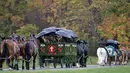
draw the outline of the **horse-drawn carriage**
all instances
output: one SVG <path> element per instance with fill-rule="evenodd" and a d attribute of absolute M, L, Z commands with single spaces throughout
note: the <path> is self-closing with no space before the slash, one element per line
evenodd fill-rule
<path fill-rule="evenodd" d="M 30 35 L 30 39 L 28 40 L 24 40 L 24 39 L 20 37 L 19 36 L 15 42 L 13 39 L 8 38 L 3 40 L 1 44 L 0 53 L 0 70 L 2 70 L 2 66 L 4 62 L 4 60 L 7 60 L 8 62 L 8 66 L 9 68 L 19 70 L 18 63 L 18 57 L 22 56 L 22 69 L 24 69 L 24 61 L 26 64 L 26 69 L 28 70 L 30 69 L 30 65 L 29 65 L 31 60 L 33 60 L 33 68 L 31 69 L 35 69 L 35 62 L 37 54 L 37 50 L 38 50 L 39 60 L 40 67 L 43 67 L 44 65 L 44 64 L 48 66 L 48 65 L 50 62 L 54 64 L 54 68 L 56 68 L 56 64 L 58 63 L 62 65 L 60 66 L 63 67 L 66 65 L 66 67 L 69 67 L 73 65 L 71 64 L 76 64 L 78 61 L 82 66 L 86 66 L 87 51 L 88 47 L 86 46 L 86 42 L 84 41 L 78 41 L 77 43 L 76 39 L 78 38 L 76 34 L 71 30 L 69 30 L 62 28 L 50 27 L 45 29 L 36 36 L 38 38 L 36 39 L 34 34 Z M 13 60 L 15 59 L 16 64 L 14 66 L 13 64 Z"/>
<path fill-rule="evenodd" d="M 40 32 L 37 36 L 37 38 L 39 42 L 39 47 L 38 51 L 39 53 L 39 61 L 40 67 L 48 66 L 48 65 L 50 62 L 54 64 L 54 68 L 56 68 L 56 64 L 58 63 L 61 64 L 61 67 L 64 67 L 64 65 L 67 67 L 73 66 L 72 65 L 77 63 L 79 58 L 80 58 L 84 55 L 82 55 L 79 57 L 78 58 L 78 53 L 79 51 L 77 49 L 77 41 L 76 43 L 77 35 L 71 30 L 66 29 L 62 28 L 50 27 L 48 28 L 47 28 Z"/>
<path fill-rule="evenodd" d="M 119 48 L 119 44 L 120 46 L 119 42 L 114 40 L 109 39 L 105 42 L 103 42 L 101 43 L 105 46 L 99 46 L 99 48 L 97 50 L 98 62 L 100 65 L 104 65 L 108 63 L 110 66 L 111 64 L 111 62 L 114 61 L 116 65 L 118 60 L 119 64 L 121 63 L 121 58 L 120 60 L 121 52 Z"/>

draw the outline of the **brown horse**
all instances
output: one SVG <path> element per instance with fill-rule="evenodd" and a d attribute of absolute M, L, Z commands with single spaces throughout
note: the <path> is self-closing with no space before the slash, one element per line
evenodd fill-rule
<path fill-rule="evenodd" d="M 1 44 L 0 55 L 0 68 L 2 71 L 2 65 L 5 59 L 7 59 L 9 63 L 8 64 L 9 67 L 11 68 L 15 68 L 16 70 L 20 69 L 18 67 L 18 59 L 20 50 L 17 44 L 15 43 L 17 42 L 13 42 L 15 41 L 8 39 L 4 39 L 6 40 L 3 40 Z M 14 67 L 13 66 L 13 60 L 15 57 L 15 61 L 16 63 Z"/>
<path fill-rule="evenodd" d="M 38 46 L 37 45 L 37 40 L 34 36 L 30 38 L 32 39 L 31 40 L 25 41 L 24 38 L 18 37 L 18 42 L 20 49 L 20 56 L 22 56 L 22 71 L 24 68 L 24 62 L 26 62 L 26 69 L 29 70 L 30 68 L 29 63 L 30 65 L 30 62 L 32 59 L 33 56 L 33 69 L 35 69 L 35 61 L 36 59 Z"/>
<path fill-rule="evenodd" d="M 130 59 L 130 50 L 122 49 L 121 52 L 122 53 L 121 57 L 122 63 L 123 65 L 127 65 Z"/>
<path fill-rule="evenodd" d="M 24 61 L 26 61 L 25 58 L 25 46 L 26 42 L 24 38 L 23 37 L 19 37 L 17 38 L 19 49 L 20 47 L 20 53 L 19 53 L 21 57 L 22 55 L 22 71 L 24 68 Z"/>
<path fill-rule="evenodd" d="M 37 54 L 38 46 L 37 40 L 33 35 L 33 40 L 29 40 L 25 42 L 25 57 L 26 65 L 26 69 L 29 70 L 30 68 L 30 61 L 32 58 L 33 56 L 33 69 L 35 69 L 35 63 Z"/>

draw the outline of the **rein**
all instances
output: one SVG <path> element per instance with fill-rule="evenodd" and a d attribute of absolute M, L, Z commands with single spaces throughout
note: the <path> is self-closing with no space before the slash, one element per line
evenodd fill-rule
<path fill-rule="evenodd" d="M 84 53 L 82 53 L 82 54 L 78 59 L 78 63 L 79 61 L 83 55 L 84 59 L 85 58 L 89 57 L 87 56 L 89 55 L 85 56 Z"/>
<path fill-rule="evenodd" d="M 21 59 L 18 60 L 24 60 L 26 62 L 30 62 L 32 60 L 32 56 L 29 60 Z"/>
<path fill-rule="evenodd" d="M 3 59 L 11 59 L 9 57 L 7 58 L 0 58 L 0 60 Z"/>
<path fill-rule="evenodd" d="M 108 57 L 110 57 L 110 56 L 106 48 L 106 47 L 103 48 L 106 50 Z"/>

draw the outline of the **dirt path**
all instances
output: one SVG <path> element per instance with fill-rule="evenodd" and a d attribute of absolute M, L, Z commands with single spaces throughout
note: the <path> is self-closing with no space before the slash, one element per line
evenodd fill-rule
<path fill-rule="evenodd" d="M 61 67 L 57 68 L 41 68 L 37 67 L 36 70 L 68 70 L 81 69 L 89 69 L 102 68 L 107 68 L 116 67 L 127 66 L 129 65 L 118 65 L 106 66 L 94 65 L 87 65 L 87 67 L 82 67 L 84 68 L 79 67 L 78 69 L 78 67 L 70 68 L 59 68 Z M 10 70 L 8 69 L 2 69 L 5 70 Z M 20 70 L 22 70 L 21 67 Z M 30 70 L 32 70 L 31 68 Z"/>

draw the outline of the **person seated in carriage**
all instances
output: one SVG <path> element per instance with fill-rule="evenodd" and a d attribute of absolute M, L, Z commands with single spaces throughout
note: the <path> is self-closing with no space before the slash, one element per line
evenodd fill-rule
<path fill-rule="evenodd" d="M 109 49 L 108 53 L 112 52 L 111 53 L 111 55 L 114 55 L 114 50 L 118 55 L 122 54 L 120 52 L 119 45 L 120 45 L 118 41 L 114 40 L 108 39 L 106 45 L 107 50 L 108 48 L 111 48 L 111 52 L 110 49 Z"/>
<path fill-rule="evenodd" d="M 106 41 L 105 38 L 102 37 L 99 41 L 98 43 L 100 48 L 101 46 L 103 49 L 106 45 Z"/>
<path fill-rule="evenodd" d="M 119 54 L 117 55 L 121 55 L 121 51 L 119 47 L 119 45 L 120 45 L 118 41 L 115 41 L 115 51 Z"/>
<path fill-rule="evenodd" d="M 49 35 L 48 38 L 49 36 L 49 41 L 50 43 L 54 43 L 57 42 L 56 35 Z"/>

